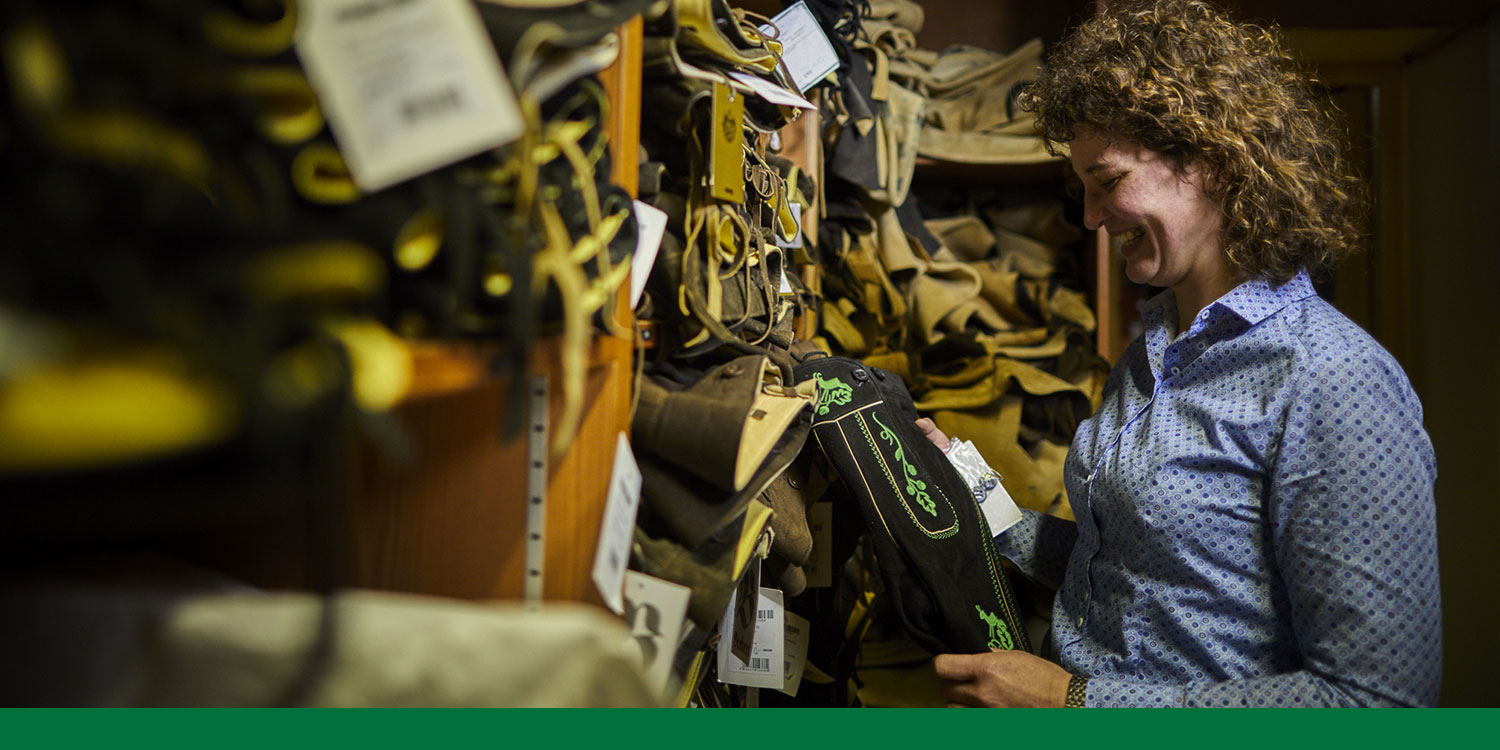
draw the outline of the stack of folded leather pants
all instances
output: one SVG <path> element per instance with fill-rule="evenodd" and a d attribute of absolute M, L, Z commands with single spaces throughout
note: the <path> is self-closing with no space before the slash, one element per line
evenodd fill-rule
<path fill-rule="evenodd" d="M 827 154 L 823 192 L 826 208 L 818 239 L 821 257 L 820 345 L 902 375 L 923 413 L 933 417 L 946 432 L 973 441 L 1021 506 L 1072 517 L 1061 483 L 1060 463 L 1078 423 L 1095 406 L 1107 367 L 1089 345 L 1096 321 L 1085 300 L 1069 248 L 1082 234 L 1067 222 L 1057 198 L 1044 192 L 1019 190 L 979 192 L 946 185 L 927 186 L 916 166 L 916 158 L 980 164 L 1024 164 L 1053 160 L 1032 130 L 1031 115 L 1015 110 L 1013 96 L 1040 64 L 1041 44 L 1034 40 L 1008 55 L 961 45 L 937 53 L 915 47 L 923 21 L 922 6 L 909 0 L 871 0 L 869 13 L 848 45 L 850 64 L 840 71 L 840 89 L 823 100 Z M 838 8 L 840 3 L 819 1 L 813 8 Z"/>
<path fill-rule="evenodd" d="M 6 428 L 23 448 L 0 458 L 18 471 L 49 471 L 154 458 L 245 440 L 270 450 L 301 441 L 326 442 L 341 433 L 342 402 L 371 420 L 398 401 L 410 384 L 412 364 L 400 334 L 496 340 L 513 367 L 524 367 L 533 337 L 549 328 L 563 331 L 565 410 L 555 444 L 567 445 L 581 410 L 584 349 L 602 311 L 626 278 L 636 230 L 628 194 L 611 183 L 603 124 L 607 103 L 594 73 L 613 62 L 619 46 L 612 29 L 650 3 L 615 3 L 603 15 L 585 4 L 476 4 L 521 105 L 526 134 L 513 143 L 371 193 L 357 186 L 292 45 L 300 8 L 296 1 L 177 0 L 158 3 L 9 3 L 3 17 L 8 85 L 4 99 L 6 204 L 0 208 L 11 236 L 1 257 L 0 309 L 24 345 L 0 376 Z M 101 400 L 134 404 L 136 412 L 114 407 L 120 424 L 101 424 L 87 406 Z M 47 393 L 64 406 L 34 419 L 14 404 L 36 399 Z M 141 387 L 132 399 L 118 398 L 133 384 Z"/>
<path fill-rule="evenodd" d="M 809 254 L 818 321 L 815 347 L 900 376 L 921 414 L 932 417 L 947 434 L 972 441 L 1020 505 L 1070 518 L 1060 464 L 1076 426 L 1095 406 L 1107 368 L 1091 347 L 1095 322 L 1079 284 L 1073 249 L 1082 234 L 1067 222 L 1053 191 L 1015 190 L 984 195 L 922 179 L 917 159 L 999 165 L 1056 162 L 1033 132 L 1029 115 L 1014 110 L 1014 93 L 1040 62 L 1040 44 L 1035 41 L 1008 55 L 962 46 L 937 53 L 916 48 L 923 20 L 922 6 L 905 0 L 809 0 L 808 4 L 842 58 L 833 81 L 820 87 L 824 162 L 818 187 L 822 211 L 815 246 Z M 835 676 L 835 704 L 906 705 L 939 699 L 935 682 L 920 668 L 933 643 L 914 644 L 899 631 L 915 634 L 902 610 L 910 607 L 892 581 L 869 573 L 880 567 L 879 552 L 861 548 L 844 568 L 841 583 L 819 606 L 833 613 L 814 663 Z M 848 694 L 842 693 L 844 676 L 853 676 Z"/>
<path fill-rule="evenodd" d="M 3 103 L 6 200 L 0 210 L 9 236 L 0 253 L 0 311 L 23 344 L 8 350 L 0 377 L 2 471 L 14 475 L 64 473 L 133 464 L 239 445 L 274 455 L 334 439 L 345 404 L 376 414 L 396 400 L 410 375 L 403 348 L 382 320 L 388 267 L 382 253 L 415 200 L 415 190 L 394 190 L 369 203 L 356 201 L 315 96 L 291 50 L 297 6 L 273 3 L 248 17 L 237 4 L 204 2 L 108 4 L 7 3 L 3 18 L 7 87 Z"/>

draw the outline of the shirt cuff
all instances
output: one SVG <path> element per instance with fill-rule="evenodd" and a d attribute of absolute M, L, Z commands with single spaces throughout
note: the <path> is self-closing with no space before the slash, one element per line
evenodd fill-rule
<path fill-rule="evenodd" d="M 1144 682 L 1115 677 L 1092 676 L 1087 683 L 1086 707 L 1180 707 L 1186 704 L 1186 686 Z"/>

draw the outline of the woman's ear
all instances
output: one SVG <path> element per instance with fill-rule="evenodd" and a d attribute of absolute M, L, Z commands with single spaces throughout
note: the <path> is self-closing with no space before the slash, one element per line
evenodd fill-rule
<path fill-rule="evenodd" d="M 1222 180 L 1217 171 L 1209 168 L 1201 162 L 1197 162 L 1196 167 L 1201 179 L 1203 188 L 1205 192 L 1211 195 L 1216 195 L 1220 194 L 1224 185 Z"/>

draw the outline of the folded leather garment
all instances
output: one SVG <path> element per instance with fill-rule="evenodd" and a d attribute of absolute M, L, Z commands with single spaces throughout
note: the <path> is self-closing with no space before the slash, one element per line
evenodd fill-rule
<path fill-rule="evenodd" d="M 355 589 L 328 595 L 257 590 L 224 575 L 161 556 L 119 553 L 58 566 L 43 573 L 11 571 L 0 580 L 0 662 L 0 702 L 8 706 L 163 707 L 654 707 L 662 703 L 643 671 L 640 649 L 626 625 L 596 606 L 550 602 L 536 612 L 520 603 L 471 602 L 439 597 Z"/>
<path fill-rule="evenodd" d="M 744 511 L 745 505 L 762 493 L 796 458 L 810 430 L 810 411 L 815 392 L 813 385 L 784 383 L 781 370 L 765 355 L 746 355 L 712 368 L 686 390 L 673 391 L 648 378 L 642 378 L 640 399 L 632 424 L 632 441 L 639 455 L 643 478 L 642 499 L 676 539 L 690 547 L 703 542 Z"/>
<path fill-rule="evenodd" d="M 649 517 L 635 529 L 631 566 L 651 576 L 688 587 L 691 591 L 687 617 L 698 627 L 708 631 L 715 630 L 737 585 L 753 564 L 758 564 L 756 555 L 765 537 L 772 533 L 767 526 L 773 514 L 770 508 L 756 500 L 750 500 L 740 514 L 713 534 L 692 545 L 683 545 L 668 535 L 658 535 L 646 527 L 652 524 Z"/>
<path fill-rule="evenodd" d="M 1040 65 L 1042 48 L 1040 40 L 1033 39 L 1008 55 L 972 47 L 956 45 L 942 52 L 927 71 L 919 89 L 927 95 L 925 118 L 919 140 L 918 152 L 931 158 L 966 163 L 1038 163 L 1057 160 L 1034 132 L 1034 120 L 1030 114 L 1019 110 L 1014 103 L 1015 95 L 1035 74 Z"/>

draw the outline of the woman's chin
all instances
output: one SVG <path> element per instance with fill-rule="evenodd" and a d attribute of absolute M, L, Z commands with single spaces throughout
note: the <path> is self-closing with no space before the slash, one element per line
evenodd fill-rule
<path fill-rule="evenodd" d="M 1127 260 L 1125 267 L 1125 272 L 1126 278 L 1134 284 L 1143 285 L 1150 285 L 1154 276 L 1154 269 L 1140 263 L 1132 263 Z"/>

